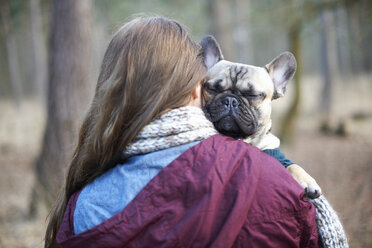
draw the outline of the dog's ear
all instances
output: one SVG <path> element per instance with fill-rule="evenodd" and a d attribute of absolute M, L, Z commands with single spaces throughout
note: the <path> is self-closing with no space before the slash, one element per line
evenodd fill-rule
<path fill-rule="evenodd" d="M 278 56 L 269 63 L 265 67 L 269 74 L 274 84 L 275 91 L 273 97 L 275 99 L 282 97 L 285 93 L 287 84 L 292 78 L 295 73 L 296 69 L 296 62 L 295 58 L 293 54 L 289 52 L 284 52 Z"/>
<path fill-rule="evenodd" d="M 201 47 L 202 55 L 203 55 L 204 63 L 208 69 L 212 67 L 214 65 L 219 61 L 224 59 L 219 45 L 215 38 L 211 35 L 208 35 L 202 39 L 200 43 Z"/>

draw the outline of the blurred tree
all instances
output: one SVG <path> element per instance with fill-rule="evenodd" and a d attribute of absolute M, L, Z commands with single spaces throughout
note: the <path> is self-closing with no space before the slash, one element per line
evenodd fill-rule
<path fill-rule="evenodd" d="M 351 44 L 350 39 L 350 35 L 348 27 L 348 17 L 345 6 L 341 5 L 336 10 L 335 16 L 336 18 L 336 31 L 337 39 L 338 59 L 339 71 L 342 75 L 343 78 L 347 77 L 351 72 L 351 53 L 350 48 Z M 343 83 L 347 80 L 342 80 Z"/>
<path fill-rule="evenodd" d="M 361 20 L 360 22 L 363 29 L 362 49 L 360 49 L 364 51 L 362 55 L 363 63 L 364 73 L 368 73 L 372 71 L 372 24 L 371 26 L 372 20 L 372 1 L 370 0 L 361 0 L 360 15 Z"/>
<path fill-rule="evenodd" d="M 351 60 L 352 70 L 354 74 L 362 72 L 364 68 L 362 61 L 363 55 L 366 51 L 363 50 L 362 42 L 363 40 L 362 35 L 363 37 L 363 28 L 360 21 L 361 8 L 359 0 L 344 0 L 344 4 L 345 4 L 348 15 L 349 25 L 349 30 L 352 47 L 351 45 Z"/>
<path fill-rule="evenodd" d="M 292 142 L 295 123 L 298 114 L 298 110 L 300 106 L 301 94 L 302 67 L 302 59 L 301 38 L 301 34 L 302 26 L 304 22 L 304 1 L 291 0 L 289 12 L 293 14 L 292 20 L 289 24 L 288 30 L 289 46 L 290 51 L 292 51 L 296 58 L 297 63 L 297 67 L 296 72 L 294 78 L 294 98 L 281 124 L 281 128 L 279 136 L 282 141 L 288 143 Z"/>
<path fill-rule="evenodd" d="M 47 66 L 45 46 L 43 37 L 41 16 L 40 5 L 40 0 L 30 0 L 30 18 L 31 28 L 32 42 L 34 62 L 33 67 L 34 65 L 34 78 L 33 80 L 35 85 L 35 89 L 39 99 L 44 106 L 46 102 L 46 86 Z"/>
<path fill-rule="evenodd" d="M 251 0 L 232 0 L 233 8 L 233 39 L 236 45 L 235 48 L 235 57 L 238 62 L 244 63 L 248 63 L 252 64 L 254 60 L 254 50 L 252 46 L 252 37 L 251 32 L 252 34 L 251 25 Z"/>
<path fill-rule="evenodd" d="M 20 75 L 20 70 L 18 60 L 18 54 L 16 45 L 16 41 L 14 33 L 14 26 L 13 28 L 9 0 L 0 0 L 0 11 L 1 19 L 3 26 L 4 33 L 6 46 L 6 50 L 8 63 L 9 75 L 9 79 L 13 98 L 17 106 L 19 106 L 21 100 L 22 92 L 22 84 Z"/>
<path fill-rule="evenodd" d="M 324 10 L 320 10 L 319 14 L 321 26 L 321 45 L 320 54 L 321 62 L 321 72 L 323 80 L 323 90 L 322 88 L 319 104 L 320 102 L 321 124 L 321 132 L 329 133 L 331 129 L 332 105 L 332 100 L 333 86 L 335 82 L 334 77 L 337 73 L 337 54 L 335 49 L 336 39 L 334 19 L 333 10 L 322 9 Z"/>
<path fill-rule="evenodd" d="M 233 60 L 235 57 L 234 45 L 232 37 L 233 37 L 234 23 L 231 15 L 232 13 L 232 9 L 231 2 L 227 0 L 207 0 L 207 15 L 209 16 L 210 24 L 209 32 L 214 36 L 220 44 L 222 48 L 223 53 L 226 59 Z"/>
<path fill-rule="evenodd" d="M 338 66 L 339 54 L 336 48 L 340 45 L 336 37 L 336 27 L 334 17 L 334 13 L 337 7 L 341 4 L 333 0 L 320 2 L 318 1 L 302 1 L 292 0 L 291 13 L 295 13 L 292 17 L 292 22 L 289 29 L 289 34 L 290 48 L 296 56 L 298 64 L 297 71 L 295 75 L 295 94 L 294 99 L 288 111 L 283 120 L 281 128 L 280 136 L 284 142 L 291 141 L 294 124 L 299 107 L 301 96 L 301 86 L 300 82 L 302 75 L 301 55 L 303 50 L 301 47 L 300 32 L 306 22 L 313 18 L 320 17 L 320 35 L 321 39 L 320 50 L 320 63 L 321 75 L 323 79 L 323 88 L 320 95 L 319 101 L 319 105 L 321 116 L 321 130 L 328 132 L 330 127 L 332 104 L 332 87 L 335 75 L 339 74 Z"/>
<path fill-rule="evenodd" d="M 91 0 L 53 0 L 51 35 L 50 33 L 49 81 L 47 121 L 41 152 L 35 164 L 35 169 L 36 179 L 33 189 L 30 207 L 30 212 L 31 216 L 35 215 L 37 209 L 38 203 L 45 203 L 49 208 L 54 201 L 57 193 L 64 179 L 64 174 L 66 166 L 71 157 L 77 134 L 78 127 L 81 119 L 87 107 L 88 101 L 92 92 L 90 83 L 91 47 Z"/>
<path fill-rule="evenodd" d="M 252 40 L 250 26 L 251 22 L 250 15 L 250 0 L 235 0 L 231 1 L 225 0 L 207 0 L 206 11 L 209 18 L 209 33 L 215 36 L 222 48 L 225 58 L 229 60 L 234 60 L 242 63 L 253 62 L 253 53 Z"/>

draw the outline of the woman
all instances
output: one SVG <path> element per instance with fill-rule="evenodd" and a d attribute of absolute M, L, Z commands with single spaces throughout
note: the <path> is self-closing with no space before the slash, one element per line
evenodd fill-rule
<path fill-rule="evenodd" d="M 245 143 L 217 134 L 212 125 L 204 116 L 200 108 L 200 87 L 206 72 L 198 45 L 194 43 L 182 26 L 175 21 L 160 17 L 135 19 L 126 24 L 115 34 L 106 51 L 92 104 L 80 130 L 79 141 L 69 168 L 64 189 L 53 212 L 47 229 L 45 247 L 106 247 L 301 247 L 318 247 L 318 241 L 314 206 L 303 198 L 303 190 L 276 160 Z"/>

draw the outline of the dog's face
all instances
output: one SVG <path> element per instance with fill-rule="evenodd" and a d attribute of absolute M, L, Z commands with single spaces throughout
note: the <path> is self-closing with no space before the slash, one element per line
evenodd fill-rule
<path fill-rule="evenodd" d="M 287 52 L 280 55 L 264 67 L 259 67 L 231 62 L 224 60 L 218 44 L 212 36 L 206 36 L 201 43 L 205 64 L 208 69 L 206 80 L 203 85 L 203 109 L 210 121 L 212 121 L 218 131 L 226 135 L 237 138 L 246 138 L 254 134 L 268 125 L 271 125 L 271 101 L 284 95 L 287 82 L 291 79 L 294 74 L 296 67 L 296 62 L 293 55 Z"/>

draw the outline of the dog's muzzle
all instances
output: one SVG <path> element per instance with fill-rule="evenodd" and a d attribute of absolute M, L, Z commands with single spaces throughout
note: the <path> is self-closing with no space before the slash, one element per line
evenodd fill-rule
<path fill-rule="evenodd" d="M 226 115 L 222 117 L 221 118 L 216 124 L 218 125 L 217 129 L 226 132 L 235 132 L 240 129 L 236 122 L 234 117 L 233 117 L 238 109 L 240 103 L 239 103 L 238 99 L 232 96 L 226 96 L 221 100 L 223 111 Z"/>
<path fill-rule="evenodd" d="M 251 135 L 257 131 L 258 124 L 257 124 L 255 112 L 249 106 L 249 105 L 240 98 L 232 94 L 228 94 L 217 99 L 207 106 L 206 105 L 206 110 L 208 113 L 209 119 L 214 123 L 215 127 L 219 132 L 232 137 L 245 138 Z"/>
<path fill-rule="evenodd" d="M 237 108 L 239 104 L 239 103 L 238 99 L 232 96 L 229 96 L 229 95 L 225 97 L 221 100 L 223 105 L 227 108 Z"/>

